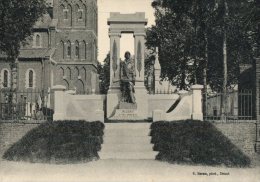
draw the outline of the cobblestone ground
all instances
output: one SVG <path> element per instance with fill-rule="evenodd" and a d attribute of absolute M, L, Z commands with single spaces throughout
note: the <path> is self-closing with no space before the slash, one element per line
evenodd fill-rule
<path fill-rule="evenodd" d="M 0 166 L 0 181 L 3 182 L 74 182 L 85 182 L 89 181 L 94 182 L 140 182 L 174 182 L 172 181 L 186 182 L 190 181 L 193 182 L 202 181 L 221 182 L 225 181 L 232 182 L 258 182 L 260 178 L 260 167 L 250 168 L 231 168 L 219 167 L 197 166 L 189 166 L 172 164 L 151 160 L 100 160 L 84 164 L 64 165 L 33 164 L 29 163 L 21 163 L 1 161 Z"/>

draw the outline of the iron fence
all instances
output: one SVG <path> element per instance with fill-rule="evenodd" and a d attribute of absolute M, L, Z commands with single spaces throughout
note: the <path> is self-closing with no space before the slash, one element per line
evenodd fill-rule
<path fill-rule="evenodd" d="M 152 95 L 163 94 L 174 94 L 174 90 L 168 89 L 157 89 L 153 90 L 148 90 L 148 94 Z"/>
<path fill-rule="evenodd" d="M 252 90 L 241 90 L 239 91 L 233 91 L 227 92 L 224 96 L 224 93 L 218 92 L 207 93 L 204 97 L 204 120 L 234 120 L 232 121 L 239 120 L 255 120 L 255 95 Z"/>
<path fill-rule="evenodd" d="M 53 108 L 53 93 L 50 89 L 48 90 L 38 90 L 32 89 L 30 90 L 25 90 L 21 91 L 21 90 L 13 92 L 9 90 L 0 90 L 0 119 L 3 120 L 52 120 L 53 114 L 54 113 Z"/>

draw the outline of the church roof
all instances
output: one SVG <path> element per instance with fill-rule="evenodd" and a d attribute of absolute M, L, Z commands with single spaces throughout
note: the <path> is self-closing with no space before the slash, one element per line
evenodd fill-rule
<path fill-rule="evenodd" d="M 36 49 L 21 49 L 20 51 L 19 58 L 46 58 L 50 57 L 53 53 L 55 49 L 53 48 L 38 48 Z"/>
<path fill-rule="evenodd" d="M 35 49 L 31 48 L 33 49 L 21 49 L 18 58 L 30 58 L 28 59 L 37 58 L 47 58 L 52 57 L 50 56 L 54 53 L 55 49 L 56 48 L 39 48 Z M 6 53 L 2 52 L 0 52 L 0 58 L 7 58 L 7 57 Z"/>

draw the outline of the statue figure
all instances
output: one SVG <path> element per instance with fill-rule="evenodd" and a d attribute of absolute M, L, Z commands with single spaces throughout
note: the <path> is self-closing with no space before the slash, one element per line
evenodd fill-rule
<path fill-rule="evenodd" d="M 131 55 L 129 51 L 125 52 L 125 60 L 120 62 L 120 71 L 121 89 L 122 95 L 121 102 L 126 102 L 135 104 L 135 98 L 134 94 L 135 90 L 134 91 L 135 79 L 136 75 L 135 68 L 134 60 L 132 58 L 131 60 Z"/>

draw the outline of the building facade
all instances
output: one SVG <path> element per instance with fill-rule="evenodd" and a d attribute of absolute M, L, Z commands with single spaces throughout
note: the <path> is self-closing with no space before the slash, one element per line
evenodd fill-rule
<path fill-rule="evenodd" d="M 64 85 L 67 90 L 76 90 L 77 94 L 99 93 L 99 81 L 97 71 L 97 0 L 48 0 L 48 13 L 43 15 L 36 23 L 34 27 L 34 32 L 32 36 L 28 37 L 27 44 L 21 48 L 19 57 L 18 58 L 18 77 L 17 86 L 18 90 L 48 90 L 55 85 Z M 1 54 L 0 61 L 0 87 L 2 90 L 9 89 L 11 85 L 11 72 L 9 62 L 5 56 Z"/>

